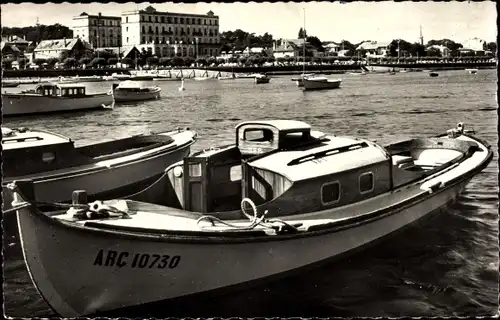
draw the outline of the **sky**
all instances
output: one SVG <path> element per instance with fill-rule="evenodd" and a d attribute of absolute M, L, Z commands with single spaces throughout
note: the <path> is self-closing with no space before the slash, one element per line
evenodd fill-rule
<path fill-rule="evenodd" d="M 356 43 L 365 40 L 388 41 L 395 39 L 403 39 L 410 42 L 418 42 L 421 25 L 425 42 L 445 38 L 460 42 L 476 37 L 491 42 L 496 41 L 497 30 L 495 1 L 471 2 L 429 2 L 365 2 L 343 3 L 338 2 L 268 3 L 206 3 L 176 4 L 172 3 L 152 4 L 158 11 L 165 11 L 204 14 L 211 10 L 219 16 L 220 32 L 239 29 L 259 35 L 269 32 L 275 38 L 297 38 L 299 29 L 305 25 L 308 35 L 317 37 L 323 41 L 335 41 L 346 40 Z M 19 27 L 35 25 L 38 17 L 40 24 L 47 25 L 57 23 L 71 27 L 73 17 L 82 13 L 112 15 L 119 16 L 122 11 L 126 11 L 146 8 L 150 4 L 146 2 L 138 4 L 132 3 L 117 4 L 112 2 L 107 4 L 98 3 L 84 4 L 55 3 L 41 4 L 26 3 L 1 5 L 1 16 L 2 26 Z"/>

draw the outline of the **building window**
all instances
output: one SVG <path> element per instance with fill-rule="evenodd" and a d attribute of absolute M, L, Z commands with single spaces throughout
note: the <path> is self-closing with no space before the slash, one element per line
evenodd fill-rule
<path fill-rule="evenodd" d="M 190 24 L 190 19 L 188 18 L 186 18 L 186 24 Z"/>
<path fill-rule="evenodd" d="M 160 21 L 161 19 L 161 23 L 165 23 L 165 17 L 163 16 L 162 15 Z"/>
<path fill-rule="evenodd" d="M 156 34 L 160 33 L 159 32 L 158 30 L 159 30 L 157 26 L 156 28 L 155 31 L 156 29 Z"/>
<path fill-rule="evenodd" d="M 178 23 L 178 19 L 176 16 L 174 19 L 174 23 L 177 24 Z"/>
<path fill-rule="evenodd" d="M 150 35 L 149 39 L 149 43 L 152 43 L 153 39 Z"/>
<path fill-rule="evenodd" d="M 127 37 L 126 40 L 127 43 L 129 43 L 129 37 Z"/>
<path fill-rule="evenodd" d="M 322 186 L 321 191 L 321 200 L 323 205 L 327 205 L 331 204 L 336 203 L 340 200 L 341 188 L 340 183 L 338 181 L 326 183 Z"/>
<path fill-rule="evenodd" d="M 201 20 L 202 19 L 198 18 L 198 24 L 202 25 L 201 24 Z"/>
<path fill-rule="evenodd" d="M 152 18 L 153 17 L 149 16 L 148 17 L 149 22 L 152 22 Z"/>
<path fill-rule="evenodd" d="M 158 16 L 155 16 L 155 22 L 158 23 Z"/>
<path fill-rule="evenodd" d="M 127 16 L 125 20 L 126 22 L 127 24 L 128 22 L 128 18 Z"/>
<path fill-rule="evenodd" d="M 167 17 L 167 23 L 170 23 L 168 24 L 172 23 L 172 18 L 171 17 Z"/>
<path fill-rule="evenodd" d="M 155 43 L 159 43 L 159 37 L 156 37 L 155 39 Z"/>
<path fill-rule="evenodd" d="M 165 37 L 162 37 L 162 43 L 165 43 L 166 39 L 165 41 Z"/>
<path fill-rule="evenodd" d="M 145 44 L 146 40 L 145 35 L 144 37 L 143 35 L 141 44 Z"/>
<path fill-rule="evenodd" d="M 145 22 L 143 21 L 145 21 L 145 16 L 141 16 L 141 21 Z"/>
<path fill-rule="evenodd" d="M 142 33 L 146 33 L 146 30 L 145 26 L 142 26 Z"/>
<path fill-rule="evenodd" d="M 126 31 L 128 32 L 128 27 L 126 27 Z"/>
<path fill-rule="evenodd" d="M 209 20 L 209 25 L 212 25 L 212 20 Z"/>
<path fill-rule="evenodd" d="M 366 172 L 368 173 L 364 173 L 359 177 L 358 182 L 358 188 L 360 193 L 362 194 L 367 193 L 373 191 L 374 187 L 374 176 L 372 172 Z"/>
<path fill-rule="evenodd" d="M 183 24 L 184 24 L 184 19 L 182 16 L 180 19 L 180 23 Z"/>

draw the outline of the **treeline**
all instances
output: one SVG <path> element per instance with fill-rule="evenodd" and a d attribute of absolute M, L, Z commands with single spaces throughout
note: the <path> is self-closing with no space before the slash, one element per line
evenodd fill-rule
<path fill-rule="evenodd" d="M 67 38 L 73 38 L 73 31 L 68 27 L 57 23 L 52 25 L 46 25 L 23 27 L 7 27 L 3 26 L 1 31 L 3 37 L 10 36 L 16 36 L 20 38 L 24 38 L 28 41 L 33 41 L 38 42 L 42 40 L 60 39 Z"/>

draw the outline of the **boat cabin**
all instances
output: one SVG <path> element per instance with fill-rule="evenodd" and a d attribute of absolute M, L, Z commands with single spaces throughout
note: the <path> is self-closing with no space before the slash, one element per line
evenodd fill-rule
<path fill-rule="evenodd" d="M 34 93 L 44 96 L 63 97 L 84 97 L 86 94 L 86 89 L 85 85 L 79 84 L 62 84 L 48 83 L 44 83 L 36 86 L 34 90 Z"/>
<path fill-rule="evenodd" d="M 382 148 L 367 140 L 348 137 L 338 137 L 311 130 L 309 125 L 300 121 L 272 120 L 268 121 L 245 122 L 236 126 L 236 144 L 199 152 L 170 167 L 167 172 L 168 179 L 167 192 L 173 200 L 169 205 L 190 211 L 206 213 L 216 213 L 226 217 L 235 217 L 231 212 L 239 216 L 241 198 L 249 198 L 262 209 L 269 209 L 269 216 L 278 216 L 284 214 L 305 213 L 355 202 L 389 191 L 393 185 L 390 178 L 391 162 L 390 155 Z"/>
<path fill-rule="evenodd" d="M 118 84 L 114 83 L 112 86 L 113 91 L 134 92 L 147 92 L 151 91 L 151 88 L 145 86 L 141 83 L 136 81 L 127 80 Z"/>

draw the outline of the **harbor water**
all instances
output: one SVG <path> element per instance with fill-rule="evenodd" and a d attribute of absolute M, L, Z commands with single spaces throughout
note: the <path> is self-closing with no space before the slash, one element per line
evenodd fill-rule
<path fill-rule="evenodd" d="M 198 304 L 153 310 L 157 316 L 270 316 L 389 317 L 414 316 L 468 316 L 493 315 L 498 313 L 499 276 L 498 219 L 497 81 L 496 70 L 481 70 L 475 75 L 462 71 L 440 71 L 438 77 L 431 77 L 422 71 L 396 74 L 335 75 L 343 80 L 341 89 L 306 92 L 299 90 L 289 76 L 274 77 L 269 84 L 255 85 L 252 80 L 203 81 L 185 80 L 185 91 L 179 91 L 180 82 L 162 81 L 149 82 L 162 88 L 162 99 L 139 103 L 117 104 L 113 110 L 108 110 L 3 119 L 3 125 L 12 128 L 22 127 L 40 128 L 69 136 L 80 145 L 149 132 L 158 132 L 187 126 L 198 132 L 199 138 L 193 150 L 234 142 L 234 128 L 240 121 L 275 118 L 300 120 L 311 124 L 314 129 L 339 135 L 352 135 L 372 139 L 384 144 L 417 135 L 428 136 L 444 132 L 462 121 L 467 129 L 474 128 L 477 135 L 490 143 L 495 152 L 495 158 L 485 170 L 472 179 L 455 203 L 440 211 L 436 216 L 402 232 L 367 250 L 355 254 L 341 261 L 328 264 L 302 274 L 221 297 L 206 298 Z M 33 286 L 23 261 L 4 261 L 4 306 L 6 315 L 18 317 L 47 317 L 54 314 Z M 105 92 L 111 88 L 111 82 L 86 83 L 88 92 Z M 8 91 L 19 91 L 33 86 L 23 85 Z"/>

